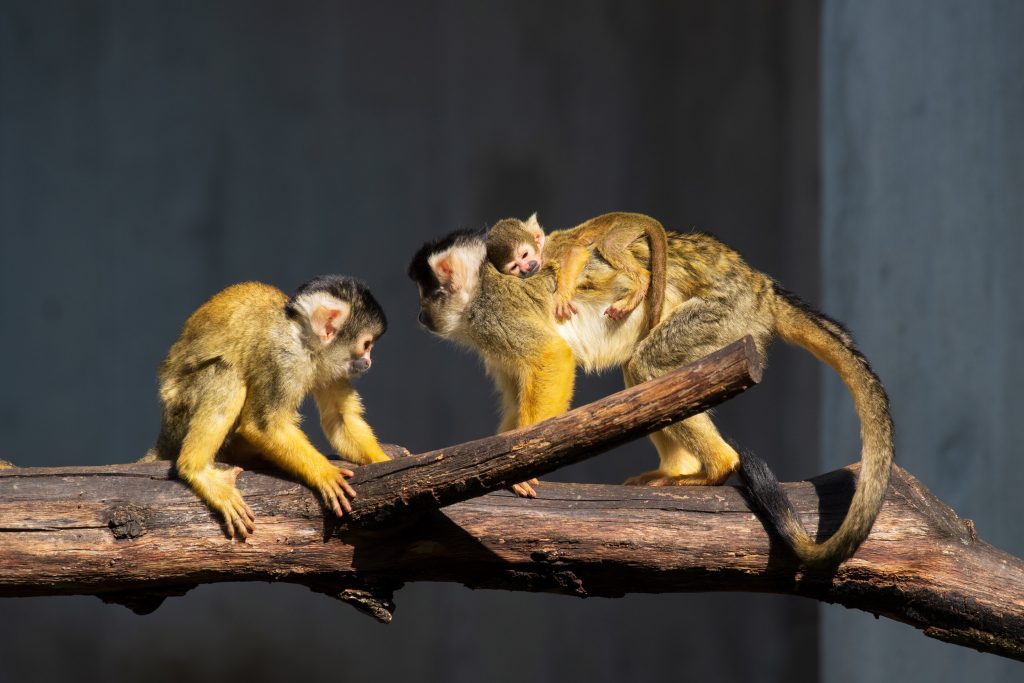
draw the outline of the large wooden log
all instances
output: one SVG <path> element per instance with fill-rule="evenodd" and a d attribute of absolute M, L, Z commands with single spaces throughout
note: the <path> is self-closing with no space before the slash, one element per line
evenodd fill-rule
<path fill-rule="evenodd" d="M 589 456 L 599 450 L 708 407 L 713 395 L 724 395 L 755 382 L 759 373 L 748 343 L 648 385 L 639 386 L 528 429 L 361 469 L 356 480 L 360 493 L 352 520 L 339 526 L 309 489 L 269 473 L 244 472 L 238 484 L 260 519 L 257 531 L 246 544 L 226 540 L 215 516 L 177 479 L 168 463 L 98 467 L 9 469 L 0 471 L 0 596 L 90 594 L 146 612 L 199 583 L 254 580 L 298 583 L 345 600 L 384 621 L 391 620 L 393 590 L 409 580 L 452 581 L 475 587 L 617 597 L 632 592 L 735 590 L 791 593 L 862 609 L 911 624 L 933 637 L 1024 660 L 1024 563 L 976 539 L 974 528 L 898 467 L 873 533 L 854 556 L 831 573 L 802 572 L 786 549 L 770 539 L 737 488 L 723 487 L 663 489 L 543 483 L 534 501 L 501 492 L 469 498 Z M 848 468 L 802 483 L 785 485 L 807 527 L 827 537 L 843 517 L 853 490 L 857 468 Z M 465 500 L 438 511 L 439 505 Z"/>
<path fill-rule="evenodd" d="M 473 587 L 611 597 L 637 592 L 737 590 L 796 594 L 867 611 L 908 623 L 936 638 L 1024 660 L 1024 563 L 979 540 L 969 520 L 962 520 L 909 474 L 898 468 L 873 532 L 856 554 L 833 573 L 802 572 L 788 551 L 771 540 L 737 488 L 728 486 L 679 489 L 543 483 L 537 499 L 520 499 L 502 491 L 437 510 L 424 510 L 406 524 L 349 529 L 328 527 L 320 503 L 307 488 L 266 473 L 244 472 L 239 482 L 262 523 L 246 544 L 226 540 L 215 518 L 163 463 L 92 468 L 22 469 L 0 477 L 0 596 L 94 594 L 143 612 L 153 609 L 164 596 L 183 593 L 196 584 L 226 581 L 281 581 L 301 584 L 347 601 L 385 621 L 391 620 L 391 592 L 408 581 L 450 581 Z M 808 528 L 830 534 L 843 517 L 854 486 L 856 468 L 847 468 L 804 482 L 784 485 Z"/>

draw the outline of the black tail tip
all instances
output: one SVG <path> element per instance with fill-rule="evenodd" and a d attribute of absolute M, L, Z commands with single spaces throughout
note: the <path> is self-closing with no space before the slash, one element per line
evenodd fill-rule
<path fill-rule="evenodd" d="M 764 517 L 770 531 L 791 545 L 793 541 L 790 537 L 790 525 L 795 516 L 794 508 L 782 488 L 776 476 L 765 461 L 748 450 L 739 450 L 740 461 L 739 474 L 745 487 L 745 494 L 752 508 Z"/>

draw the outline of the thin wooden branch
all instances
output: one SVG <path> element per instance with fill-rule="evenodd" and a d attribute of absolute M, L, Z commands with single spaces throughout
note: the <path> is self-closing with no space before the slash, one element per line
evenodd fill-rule
<path fill-rule="evenodd" d="M 587 458 L 701 412 L 758 383 L 763 370 L 753 340 L 748 336 L 713 354 L 656 379 L 624 390 L 532 426 L 418 455 L 360 468 L 352 482 L 360 496 L 354 501 L 348 525 L 379 524 L 415 510 L 434 509 L 501 489 Z"/>

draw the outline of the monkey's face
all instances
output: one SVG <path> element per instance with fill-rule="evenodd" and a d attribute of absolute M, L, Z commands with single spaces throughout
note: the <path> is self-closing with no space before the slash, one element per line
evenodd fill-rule
<path fill-rule="evenodd" d="M 540 267 L 540 257 L 536 250 L 535 245 L 531 242 L 523 242 L 515 245 L 511 255 L 511 259 L 504 263 L 498 268 L 504 273 L 524 278 L 528 278 L 537 273 Z"/>
<path fill-rule="evenodd" d="M 480 269 L 486 257 L 486 246 L 481 234 L 460 230 L 434 242 L 423 245 L 410 263 L 408 274 L 418 287 L 420 302 L 419 322 L 430 331 L 443 337 L 451 336 L 457 332 L 461 324 L 462 315 L 469 303 L 475 296 L 479 285 Z"/>
<path fill-rule="evenodd" d="M 365 330 L 357 334 L 353 342 L 349 343 L 347 346 L 348 359 L 346 365 L 346 375 L 353 376 L 363 373 L 372 366 L 371 353 L 373 345 L 376 340 L 376 336 L 372 331 Z M 343 341 L 339 340 L 339 345 Z"/>
<path fill-rule="evenodd" d="M 526 278 L 530 277 L 538 272 L 542 265 L 542 256 L 544 240 L 544 232 L 537 223 L 535 214 L 526 222 L 512 218 L 499 220 L 489 231 L 486 242 L 487 257 L 491 264 L 503 274 Z"/>
<path fill-rule="evenodd" d="M 386 331 L 387 323 L 382 309 L 364 284 L 354 279 L 340 276 L 325 276 L 305 283 L 287 305 L 288 315 L 297 321 L 305 332 L 308 347 L 314 352 L 322 369 L 332 377 L 353 376 L 368 370 L 372 364 L 371 353 L 375 341 Z"/>

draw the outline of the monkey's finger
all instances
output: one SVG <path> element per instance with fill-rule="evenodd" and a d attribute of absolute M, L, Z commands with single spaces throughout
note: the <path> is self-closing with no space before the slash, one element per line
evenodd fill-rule
<path fill-rule="evenodd" d="M 353 498 L 357 497 L 357 493 L 352 487 L 350 483 L 344 478 L 339 478 L 335 483 L 340 489 L 339 493 L 347 496 Z"/>
<path fill-rule="evenodd" d="M 533 478 L 525 482 L 533 486 L 537 486 L 539 485 L 539 481 L 537 478 Z"/>
<path fill-rule="evenodd" d="M 342 516 L 343 512 L 337 498 L 335 493 L 330 486 L 323 487 L 321 492 L 326 504 L 338 517 Z"/>
<path fill-rule="evenodd" d="M 325 488 L 325 497 L 337 517 L 342 517 L 345 512 L 351 512 L 351 505 L 340 488 L 336 483 L 331 482 L 329 486 Z"/>
<path fill-rule="evenodd" d="M 344 512 L 351 512 L 352 508 L 350 502 L 346 496 L 345 489 L 351 491 L 351 488 L 343 478 L 340 482 L 334 482 L 335 490 L 334 492 L 340 505 Z M 337 512 L 338 516 L 341 516 L 342 512 Z"/>
<path fill-rule="evenodd" d="M 355 473 L 351 470 L 346 468 L 338 468 L 338 472 L 345 477 L 353 477 Z"/>
<path fill-rule="evenodd" d="M 575 304 L 571 301 L 567 302 L 567 307 L 571 312 L 572 314 L 576 314 L 578 313 L 578 309 Z"/>

